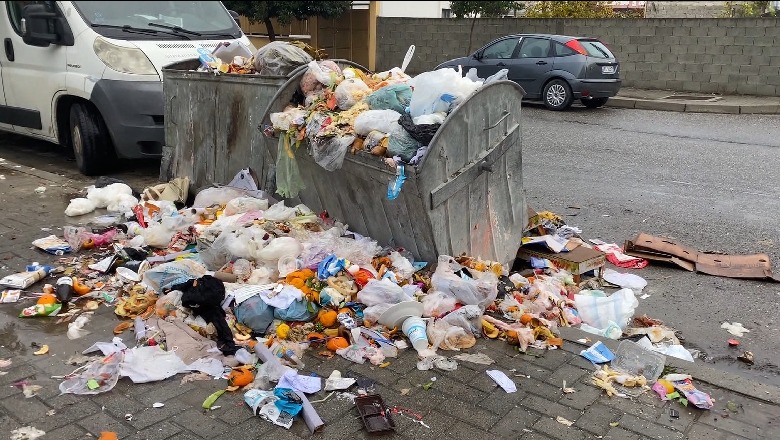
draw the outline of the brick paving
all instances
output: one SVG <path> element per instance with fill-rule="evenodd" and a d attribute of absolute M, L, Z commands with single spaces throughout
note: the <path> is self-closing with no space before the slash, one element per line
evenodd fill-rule
<path fill-rule="evenodd" d="M 780 389 L 681 361 L 670 361 L 681 373 L 691 369 L 696 386 L 716 398 L 716 407 L 710 411 L 682 407 L 677 403 L 660 401 L 651 391 L 633 400 L 610 398 L 588 382 L 593 367 L 577 354 L 584 347 L 574 341 L 584 335 L 574 329 L 566 329 L 564 349 L 544 352 L 529 350 L 534 356 L 522 354 L 500 341 L 480 340 L 470 352 L 484 352 L 497 362 L 489 367 L 461 362 L 456 371 L 417 371 L 415 353 L 406 349 L 386 368 L 355 364 L 340 358 L 323 359 L 310 350 L 305 356 L 304 374 L 314 373 L 326 378 L 335 368 L 347 375 L 376 380 L 375 389 L 388 405 L 406 408 L 422 415 L 426 427 L 406 417 L 396 415 L 397 431 L 391 438 L 469 440 L 480 438 L 562 439 L 780 439 Z M 55 325 L 45 320 L 22 320 L 15 316 L 26 303 L 0 305 L 0 358 L 12 358 L 13 364 L 6 375 L 0 377 L 0 438 L 7 438 L 12 430 L 29 425 L 48 432 L 44 439 L 66 440 L 97 438 L 102 431 L 114 431 L 123 439 L 178 440 L 217 439 L 297 439 L 302 438 L 347 439 L 368 437 L 351 403 L 332 396 L 326 401 L 313 404 L 327 424 L 323 432 L 312 436 L 300 419 L 288 431 L 255 417 L 243 402 L 241 393 L 225 393 L 217 403 L 221 408 L 204 414 L 200 405 L 208 395 L 226 385 L 223 380 L 197 382 L 180 385 L 180 376 L 156 383 L 137 385 L 123 378 L 112 391 L 91 397 L 58 394 L 58 381 L 50 376 L 64 374 L 74 369 L 62 361 L 97 341 L 110 341 L 116 320 L 110 307 L 101 307 L 87 327 L 91 334 L 71 342 L 65 337 L 66 324 Z M 33 260 L 45 263 L 57 260 L 31 248 L 31 240 L 59 231 L 67 220 L 62 213 L 69 199 L 82 184 L 0 162 L 0 205 L 0 268 L 4 274 L 20 270 Z M 484 374 L 487 368 L 503 370 L 518 385 L 517 393 L 507 394 Z M 28 399 L 12 384 L 23 379 L 43 387 L 41 394 Z M 48 343 L 52 349 L 48 356 L 33 356 L 30 342 Z M 578 391 L 572 394 L 561 393 L 562 380 Z M 555 421 L 559 415 L 575 423 L 570 428 Z M 730 400 L 740 408 L 735 414 L 725 409 Z M 329 394 L 322 392 L 309 397 L 316 402 Z M 33 191 L 39 185 L 48 188 L 41 196 Z M 680 418 L 670 418 L 670 409 L 678 410 Z M 163 408 L 152 408 L 154 402 L 164 402 Z M 421 386 L 435 379 L 428 390 Z"/>

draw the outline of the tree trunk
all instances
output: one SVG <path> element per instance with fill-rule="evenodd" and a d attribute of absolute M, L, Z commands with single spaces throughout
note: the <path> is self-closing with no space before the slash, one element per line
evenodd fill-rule
<path fill-rule="evenodd" d="M 264 18 L 264 23 L 267 29 L 268 37 L 271 42 L 275 41 L 276 37 L 274 29 L 272 20 L 269 18 Z"/>
<path fill-rule="evenodd" d="M 468 50 L 466 55 L 470 55 L 472 50 L 472 40 L 475 23 L 477 18 L 476 14 L 474 14 L 471 25 L 469 37 Z"/>

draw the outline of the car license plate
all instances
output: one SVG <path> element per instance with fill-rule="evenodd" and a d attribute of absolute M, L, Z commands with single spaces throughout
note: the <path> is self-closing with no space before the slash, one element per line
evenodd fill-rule
<path fill-rule="evenodd" d="M 602 73 L 605 74 L 614 74 L 615 72 L 615 66 L 602 66 Z"/>

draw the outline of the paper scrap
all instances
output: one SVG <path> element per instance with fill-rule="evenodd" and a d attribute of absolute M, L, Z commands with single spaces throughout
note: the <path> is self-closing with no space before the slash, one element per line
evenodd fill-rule
<path fill-rule="evenodd" d="M 158 402 L 156 402 L 152 404 L 153 408 L 161 408 L 165 406 L 164 403 Z"/>
<path fill-rule="evenodd" d="M 557 422 L 566 426 L 571 426 L 575 423 L 563 417 L 559 416 L 555 418 Z"/>
<path fill-rule="evenodd" d="M 735 336 L 742 337 L 746 333 L 751 331 L 747 329 L 740 323 L 736 322 L 733 323 L 725 322 L 720 327 L 727 330 L 731 334 Z"/>
<path fill-rule="evenodd" d="M 493 359 L 483 353 L 471 354 L 473 353 L 464 353 L 453 356 L 453 359 L 461 361 L 464 361 L 476 364 L 485 365 L 490 365 L 496 362 Z"/>
<path fill-rule="evenodd" d="M 517 388 L 514 382 L 504 373 L 498 370 L 487 370 L 486 373 L 507 393 L 513 393 L 517 391 Z"/>
<path fill-rule="evenodd" d="M 580 355 L 591 361 L 591 362 L 595 364 L 599 364 L 609 362 L 613 360 L 615 356 L 609 349 L 607 346 L 602 343 L 602 341 L 598 341 L 587 349 L 580 352 Z"/>
<path fill-rule="evenodd" d="M 43 431 L 31 426 L 26 426 L 12 431 L 11 432 L 10 440 L 35 440 L 39 438 L 44 436 L 46 433 Z"/>

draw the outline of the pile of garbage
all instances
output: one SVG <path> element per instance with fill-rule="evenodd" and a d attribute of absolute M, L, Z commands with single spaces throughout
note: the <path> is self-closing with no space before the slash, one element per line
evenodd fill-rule
<path fill-rule="evenodd" d="M 350 231 L 348 226 L 302 205 L 288 206 L 259 189 L 250 169 L 242 170 L 228 185 L 206 188 L 191 197 L 186 177 L 136 192 L 124 183 L 103 179 L 87 189 L 85 197 L 72 200 L 67 212 L 76 217 L 106 207 L 108 214 L 93 215 L 80 226 L 65 226 L 64 237 L 50 236 L 33 243 L 42 250 L 61 256 L 57 266 L 31 265 L 26 272 L 6 276 L 0 283 L 15 289 L 3 292 L 4 303 L 17 300 L 37 282 L 49 277 L 57 281 L 25 296 L 37 298 L 36 304 L 22 310 L 19 317 L 51 317 L 68 324 L 67 337 L 76 340 L 88 334 L 91 315 L 102 306 L 110 307 L 121 321 L 114 329 L 115 336 L 132 330 L 135 344 L 130 347 L 118 338 L 85 349 L 86 364 L 65 377 L 59 388 L 63 393 L 94 394 L 110 391 L 122 376 L 137 383 L 152 382 L 183 373 L 195 378 L 226 378 L 229 391 L 244 390 L 246 403 L 258 414 L 286 428 L 299 412 L 314 430 L 321 422 L 304 395 L 322 389 L 321 379 L 297 374 L 305 365 L 306 352 L 325 358 L 339 356 L 354 362 L 382 366 L 409 346 L 418 353 L 418 369 L 456 370 L 458 360 L 488 364 L 490 360 L 468 352 L 451 357 L 441 353 L 470 349 L 480 337 L 500 339 L 524 352 L 530 347 L 553 351 L 564 344 L 557 329 L 573 325 L 610 337 L 644 334 L 653 342 L 676 339 L 673 331 L 646 317 L 629 326 L 637 301 L 631 288 L 624 287 L 611 295 L 595 289 L 598 278 L 577 284 L 572 273 L 549 264 L 514 271 L 502 264 L 466 256 L 441 255 L 436 262 L 418 261 L 404 249 L 389 248 Z M 336 376 L 326 380 L 325 390 L 347 389 L 355 380 Z M 205 409 L 213 407 L 218 394 L 205 400 Z M 277 408 L 288 412 L 281 418 Z"/>
<path fill-rule="evenodd" d="M 197 54 L 201 64 L 198 70 L 218 74 L 239 74 L 243 75 L 254 74 L 269 76 L 286 76 L 299 67 L 307 64 L 315 58 L 321 58 L 325 54 L 300 41 L 291 42 L 272 42 L 262 47 L 253 54 L 248 47 L 239 42 L 223 42 L 210 53 L 205 49 L 200 49 Z"/>
<path fill-rule="evenodd" d="M 264 127 L 264 133 L 269 137 L 278 136 L 277 192 L 284 197 L 295 197 L 304 185 L 298 173 L 295 154 L 305 140 L 310 147 L 309 151 L 315 162 L 330 172 L 341 168 L 347 153 L 371 155 L 381 158 L 390 169 L 408 165 L 416 166 L 425 158 L 430 143 L 449 113 L 465 101 L 483 85 L 506 78 L 506 68 L 487 79 L 479 79 L 474 68 L 465 77 L 461 72 L 450 68 L 422 73 L 413 78 L 404 73 L 404 67 L 373 74 L 354 67 L 341 67 L 333 61 L 309 61 L 307 71 L 302 75 L 298 91 L 284 111 L 270 114 L 271 126 Z"/>

